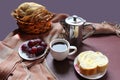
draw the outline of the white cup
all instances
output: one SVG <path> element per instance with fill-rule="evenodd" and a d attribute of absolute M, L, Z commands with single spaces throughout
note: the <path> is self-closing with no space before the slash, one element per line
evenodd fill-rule
<path fill-rule="evenodd" d="M 50 44 L 50 52 L 54 59 L 58 61 L 62 61 L 63 60 L 69 55 L 71 55 L 77 52 L 77 47 L 73 46 L 70 46 L 69 42 L 67 40 L 63 39 L 55 39 L 51 41 Z M 70 53 L 71 48 L 72 50 Z"/>

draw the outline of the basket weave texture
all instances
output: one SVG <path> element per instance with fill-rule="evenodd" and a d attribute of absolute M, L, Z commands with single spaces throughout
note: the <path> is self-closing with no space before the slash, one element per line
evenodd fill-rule
<path fill-rule="evenodd" d="M 16 19 L 17 23 L 18 26 L 21 31 L 26 33 L 33 34 L 39 34 L 44 33 L 50 30 L 51 28 L 51 20 L 53 17 L 53 13 L 49 11 L 45 8 L 45 6 L 32 2 L 27 2 L 23 3 L 16 9 L 12 12 L 12 16 Z"/>

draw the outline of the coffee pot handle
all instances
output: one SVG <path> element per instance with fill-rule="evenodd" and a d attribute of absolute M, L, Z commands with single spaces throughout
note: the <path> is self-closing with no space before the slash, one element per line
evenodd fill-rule
<path fill-rule="evenodd" d="M 88 23 L 86 21 L 83 25 L 83 30 L 87 27 L 91 27 L 92 31 L 89 32 L 84 34 L 82 40 L 84 40 L 92 35 L 96 30 L 93 24 L 92 23 Z"/>

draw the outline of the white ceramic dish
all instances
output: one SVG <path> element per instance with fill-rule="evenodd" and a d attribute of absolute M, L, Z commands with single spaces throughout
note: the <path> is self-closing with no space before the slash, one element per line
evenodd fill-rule
<path fill-rule="evenodd" d="M 77 56 L 74 60 L 74 67 L 77 73 L 84 78 L 89 79 L 98 79 L 104 76 L 107 70 L 106 70 L 102 73 L 97 73 L 99 74 L 87 76 L 80 73 L 80 70 L 77 63 Z"/>
<path fill-rule="evenodd" d="M 21 48 L 23 44 L 27 44 L 29 42 L 27 41 L 25 42 L 20 46 L 18 50 L 20 57 L 26 60 L 34 60 L 44 57 L 46 54 L 48 49 L 47 47 L 43 54 L 38 56 L 30 57 L 24 52 L 23 52 Z"/>

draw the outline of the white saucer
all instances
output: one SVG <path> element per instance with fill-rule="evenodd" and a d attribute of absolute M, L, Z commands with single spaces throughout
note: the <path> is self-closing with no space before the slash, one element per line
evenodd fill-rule
<path fill-rule="evenodd" d="M 98 79 L 104 76 L 107 70 L 106 69 L 103 73 L 99 73 L 94 75 L 87 76 L 80 73 L 80 70 L 77 63 L 77 56 L 74 60 L 74 67 L 77 73 L 84 78 L 89 79 Z"/>
<path fill-rule="evenodd" d="M 48 49 L 46 47 L 46 49 L 42 55 L 31 57 L 29 57 L 26 53 L 22 51 L 22 48 L 21 48 L 23 44 L 27 44 L 29 42 L 27 41 L 25 42 L 20 46 L 18 50 L 20 57 L 26 60 L 35 60 L 43 57 L 44 55 L 45 57 L 45 53 L 46 54 Z"/>

